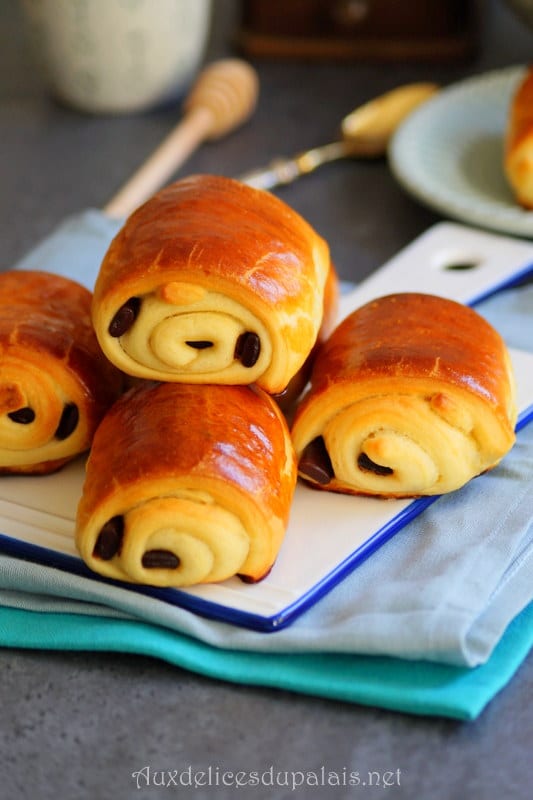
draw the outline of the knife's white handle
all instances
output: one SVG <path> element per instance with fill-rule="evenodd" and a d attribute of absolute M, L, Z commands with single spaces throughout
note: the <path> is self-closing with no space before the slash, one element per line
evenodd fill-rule
<path fill-rule="evenodd" d="M 392 293 L 410 291 L 430 293 L 471 305 L 533 270 L 533 242 L 526 241 L 477 230 L 454 223 L 441 223 L 434 226 L 401 251 L 388 262 L 341 299 L 341 318 L 356 308 L 377 297 Z"/>

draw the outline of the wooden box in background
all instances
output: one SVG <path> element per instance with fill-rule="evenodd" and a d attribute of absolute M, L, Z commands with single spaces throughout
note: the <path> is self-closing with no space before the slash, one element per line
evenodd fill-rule
<path fill-rule="evenodd" d="M 244 53 L 251 56 L 327 59 L 344 59 L 386 61 L 411 61 L 418 60 L 441 61 L 467 58 L 475 53 L 479 21 L 476 0 L 241 0 L 241 21 L 237 42 Z"/>

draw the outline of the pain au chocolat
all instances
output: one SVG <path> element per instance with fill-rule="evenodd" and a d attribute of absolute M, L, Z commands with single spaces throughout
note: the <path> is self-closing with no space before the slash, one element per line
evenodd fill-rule
<path fill-rule="evenodd" d="M 323 321 L 327 282 L 332 272 L 328 244 L 294 211 L 274 195 L 222 176 L 198 175 L 179 180 L 156 194 L 129 217 L 106 253 L 94 289 L 93 322 L 101 347 L 111 361 L 128 375 L 167 382 L 241 385 L 254 383 L 271 394 L 281 393 L 306 362 L 316 342 Z"/>
<path fill-rule="evenodd" d="M 76 456 L 89 448 L 95 429 L 109 407 L 122 391 L 123 377 L 102 354 L 91 323 L 91 292 L 72 280 L 44 272 L 15 270 L 0 274 L 0 473 L 46 473 L 54 471 Z"/>
<path fill-rule="evenodd" d="M 301 476 L 315 487 L 343 493 L 401 497 L 442 494 L 457 489 L 472 478 L 495 466 L 514 444 L 516 419 L 515 386 L 509 354 L 502 338 L 492 326 L 473 309 L 450 300 L 426 294 L 402 293 L 376 299 L 355 311 L 340 323 L 318 354 L 313 369 L 310 388 L 298 406 L 292 430 Z"/>
<path fill-rule="evenodd" d="M 148 585 L 180 587 L 221 581 L 236 575 L 252 583 L 269 573 L 283 541 L 297 477 L 296 461 L 287 424 L 275 400 L 257 387 L 144 382 L 124 395 L 107 414 L 94 437 L 77 514 L 76 539 L 82 558 L 93 571 L 111 578 Z"/>
<path fill-rule="evenodd" d="M 533 66 L 529 66 L 512 96 L 508 112 L 504 154 L 504 167 L 506 176 L 518 203 L 527 209 L 533 209 Z"/>

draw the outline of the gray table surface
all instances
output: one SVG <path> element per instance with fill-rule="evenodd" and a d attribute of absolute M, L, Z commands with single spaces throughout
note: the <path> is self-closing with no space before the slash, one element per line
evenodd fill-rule
<path fill-rule="evenodd" d="M 148 658 L 126 655 L 4 650 L 0 650 L 0 798 L 80 798 L 161 796 L 178 787 L 136 789 L 130 774 L 150 764 L 153 770 L 204 769 L 310 770 L 400 771 L 400 783 L 389 787 L 323 788 L 294 791 L 266 787 L 244 790 L 232 788 L 180 789 L 196 797 L 311 797 L 393 796 L 399 798 L 525 798 L 530 796 L 532 728 L 530 706 L 533 666 L 530 659 L 476 721 L 468 723 L 407 715 L 267 689 L 231 685 L 200 677 Z M 113 118 L 83 116 L 56 104 L 48 96 L 26 48 L 16 0 L 4 0 L 0 5 L 0 181 L 1 269 L 7 269 L 66 216 L 85 207 L 101 207 L 176 122 L 177 108 L 161 110 L 144 115 Z M 479 55 L 463 64 L 349 64 L 254 61 L 261 79 L 261 98 L 255 117 L 231 137 L 202 147 L 178 174 L 211 171 L 235 176 L 277 157 L 328 141 L 337 134 L 340 118 L 361 102 L 402 82 L 429 78 L 445 85 L 472 74 L 530 60 L 533 54 L 533 33 L 521 26 L 504 5 L 485 3 Z M 338 270 L 343 278 L 359 281 L 441 217 L 413 201 L 395 182 L 383 161 L 335 164 L 279 191 L 279 195 L 304 215 L 329 241 Z M 215 14 L 208 59 L 232 53 L 237 8 L 232 0 L 215 0 Z"/>

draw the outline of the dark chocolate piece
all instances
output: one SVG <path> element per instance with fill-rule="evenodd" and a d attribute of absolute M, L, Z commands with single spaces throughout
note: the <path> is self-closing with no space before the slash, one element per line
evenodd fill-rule
<path fill-rule="evenodd" d="M 79 410 L 76 404 L 73 403 L 65 404 L 58 427 L 55 433 L 55 439 L 63 440 L 70 436 L 77 427 L 79 420 Z"/>
<path fill-rule="evenodd" d="M 237 340 L 234 355 L 235 359 L 240 360 L 244 367 L 249 368 L 255 365 L 259 357 L 261 349 L 261 344 L 259 336 L 253 332 L 249 331 L 240 335 Z"/>
<path fill-rule="evenodd" d="M 186 340 L 186 344 L 191 348 L 200 350 L 207 349 L 213 346 L 213 342 L 208 340 Z"/>
<path fill-rule="evenodd" d="M 121 306 L 115 314 L 108 328 L 109 335 L 114 338 L 118 338 L 128 331 L 134 323 L 138 315 L 140 309 L 141 301 L 139 297 L 132 297 Z"/>
<path fill-rule="evenodd" d="M 14 411 L 8 413 L 8 417 L 13 421 L 19 424 L 23 424 L 24 425 L 29 424 L 34 421 L 35 417 L 35 412 L 32 408 L 28 407 L 24 407 Z"/>
<path fill-rule="evenodd" d="M 171 551 L 160 549 L 154 549 L 145 552 L 142 558 L 142 566 L 146 568 L 153 568 L 174 569 L 178 567 L 180 563 L 180 559 Z"/>
<path fill-rule="evenodd" d="M 298 467 L 300 473 L 303 477 L 308 478 L 322 485 L 327 485 L 334 476 L 334 471 L 323 437 L 319 436 L 310 442 L 305 448 L 300 458 Z"/>
<path fill-rule="evenodd" d="M 393 469 L 389 467 L 379 464 L 371 460 L 366 453 L 362 452 L 359 456 L 357 462 L 360 469 L 374 473 L 380 476 L 387 476 L 393 474 Z"/>
<path fill-rule="evenodd" d="M 93 552 L 94 556 L 106 561 L 111 560 L 114 556 L 120 552 L 124 533 L 124 520 L 122 516 L 118 515 L 108 520 L 102 528 L 95 544 Z"/>

